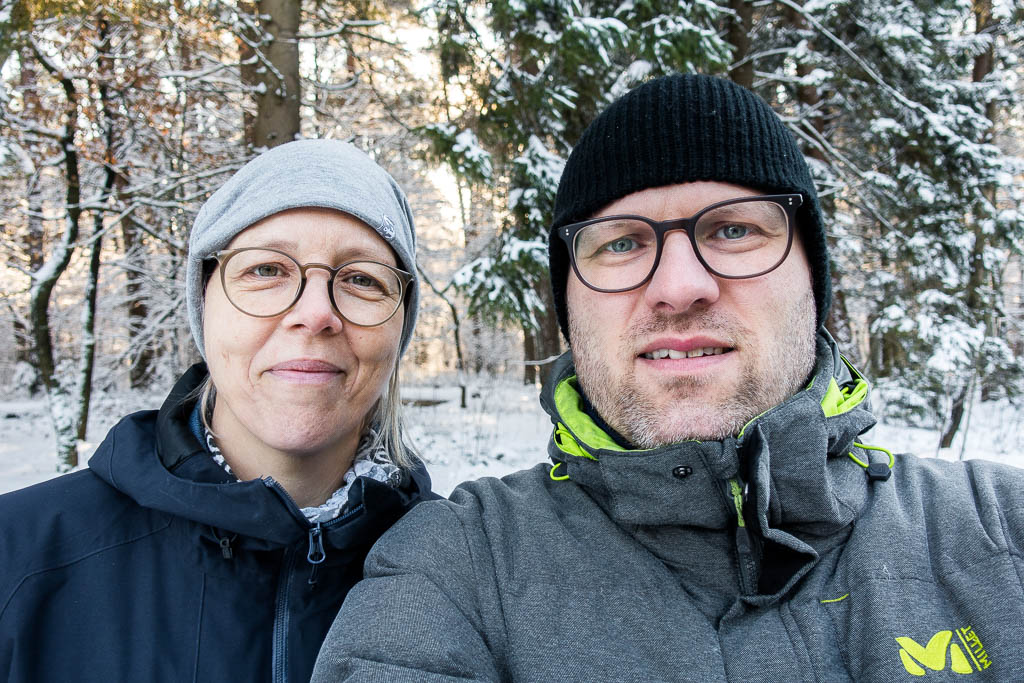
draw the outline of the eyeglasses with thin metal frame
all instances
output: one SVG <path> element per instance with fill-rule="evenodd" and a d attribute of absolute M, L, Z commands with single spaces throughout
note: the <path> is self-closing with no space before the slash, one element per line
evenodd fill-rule
<path fill-rule="evenodd" d="M 735 198 L 711 204 L 692 216 L 664 221 L 656 221 L 640 215 L 621 215 L 605 216 L 571 224 L 558 228 L 559 237 L 566 243 L 573 270 L 581 282 L 592 290 L 605 293 L 615 293 L 629 291 L 640 287 L 650 281 L 659 266 L 667 233 L 681 229 L 688 234 L 691 245 L 698 260 L 709 273 L 725 279 L 748 279 L 767 274 L 783 263 L 791 250 L 797 211 L 804 201 L 801 194 L 780 194 Z M 786 245 L 777 261 L 752 273 L 739 275 L 723 273 L 710 265 L 702 252 L 696 236 L 696 229 L 700 220 L 709 213 L 731 205 L 743 204 L 750 202 L 767 202 L 778 205 L 785 213 L 787 226 Z M 650 269 L 643 278 L 634 284 L 612 288 L 598 286 L 589 281 L 584 275 L 577 259 L 577 240 L 581 232 L 594 225 L 611 224 L 625 220 L 642 222 L 652 229 L 656 242 L 656 253 Z"/>
<path fill-rule="evenodd" d="M 345 321 L 360 327 L 374 327 L 382 325 L 390 320 L 398 310 L 405 298 L 409 284 L 414 278 L 412 274 L 389 265 L 366 259 L 349 261 L 336 266 L 319 263 L 300 264 L 294 257 L 280 250 L 266 247 L 245 247 L 216 252 L 212 257 L 220 266 L 220 276 L 222 288 L 229 302 L 238 310 L 253 317 L 262 318 L 276 317 L 290 310 L 301 298 L 307 283 L 307 271 L 315 269 L 324 269 L 330 274 L 327 284 L 329 299 L 333 310 Z M 293 297 L 287 305 L 272 313 L 254 314 L 238 304 L 232 297 L 230 293 L 233 289 L 226 280 L 227 265 L 233 257 L 239 254 L 254 251 L 272 252 L 286 258 L 295 264 L 301 278 Z M 359 264 L 371 264 L 376 267 L 384 268 L 395 276 L 399 285 L 398 296 L 393 298 L 394 306 L 379 322 L 366 323 L 353 320 L 340 309 L 335 292 L 335 281 L 338 274 L 350 267 Z"/>

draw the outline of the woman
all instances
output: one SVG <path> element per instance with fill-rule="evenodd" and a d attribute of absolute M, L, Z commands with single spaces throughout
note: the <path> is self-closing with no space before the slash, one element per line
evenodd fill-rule
<path fill-rule="evenodd" d="M 206 362 L 192 367 L 177 383 L 160 410 L 135 413 L 114 426 L 85 469 L 0 498 L 0 679 L 15 681 L 308 681 L 320 643 L 349 588 L 360 578 L 363 558 L 377 537 L 416 502 L 430 496 L 428 475 L 403 442 L 398 393 L 398 360 L 411 338 L 417 302 L 412 218 L 406 199 L 394 180 L 365 155 L 344 142 L 311 140 L 288 143 L 255 158 L 209 198 L 198 214 L 189 242 L 186 300 L 193 337 Z"/>

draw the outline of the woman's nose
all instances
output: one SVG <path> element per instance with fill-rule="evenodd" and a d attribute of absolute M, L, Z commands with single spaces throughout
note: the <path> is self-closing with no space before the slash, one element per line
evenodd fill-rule
<path fill-rule="evenodd" d="M 719 283 L 705 268 L 697 257 L 688 234 L 684 231 L 673 231 L 666 235 L 659 264 L 644 292 L 644 301 L 653 309 L 668 313 L 682 313 L 694 306 L 711 304 L 719 298 Z"/>
<path fill-rule="evenodd" d="M 343 322 L 339 314 L 333 306 L 328 289 L 330 285 L 330 273 L 324 270 L 312 270 L 307 273 L 305 286 L 299 299 L 287 313 L 283 321 L 285 325 L 303 327 L 314 333 L 325 331 L 336 332 L 341 330 Z"/>

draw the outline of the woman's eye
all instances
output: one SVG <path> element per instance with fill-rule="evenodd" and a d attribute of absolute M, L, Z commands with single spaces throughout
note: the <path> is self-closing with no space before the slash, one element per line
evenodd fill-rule
<path fill-rule="evenodd" d="M 353 274 L 346 279 L 348 283 L 356 287 L 367 289 L 382 289 L 380 283 L 372 277 L 362 274 Z"/>
<path fill-rule="evenodd" d="M 255 274 L 261 277 L 276 277 L 281 274 L 281 270 L 276 264 L 260 264 L 251 269 Z"/>

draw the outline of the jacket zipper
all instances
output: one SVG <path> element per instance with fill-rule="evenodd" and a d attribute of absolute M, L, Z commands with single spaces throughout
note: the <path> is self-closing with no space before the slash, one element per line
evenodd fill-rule
<path fill-rule="evenodd" d="M 309 586 L 314 586 L 317 582 L 317 574 L 319 566 L 326 558 L 325 548 L 323 544 L 322 535 L 321 523 L 317 522 L 309 531 L 309 546 L 306 559 L 312 567 L 308 582 Z"/>
<path fill-rule="evenodd" d="M 729 492 L 736 512 L 737 524 L 735 538 L 742 594 L 752 594 L 756 592 L 757 580 L 757 567 L 753 540 L 744 518 L 743 511 L 746 496 L 744 484 L 738 477 L 728 480 Z"/>
<path fill-rule="evenodd" d="M 273 630 L 272 653 L 272 680 L 276 683 L 285 683 L 288 679 L 287 644 L 289 629 L 290 612 L 289 597 L 290 593 L 289 589 L 297 560 L 301 550 L 285 550 L 285 563 L 279 579 L 275 604 L 275 612 Z"/>
<path fill-rule="evenodd" d="M 288 639 L 290 628 L 290 588 L 294 574 L 298 571 L 302 548 L 286 549 L 284 562 L 278 583 L 275 607 L 272 648 L 272 680 L 276 683 L 286 683 L 288 679 Z M 283 487 L 271 477 L 267 477 L 262 480 L 270 488 L 274 489 L 282 498 L 290 509 L 293 515 L 305 521 L 308 527 L 309 548 L 307 552 L 307 558 L 313 566 L 310 583 L 315 583 L 315 577 L 318 565 L 327 558 L 323 544 L 321 523 L 310 525 L 293 499 Z M 313 555 L 318 547 L 319 555 Z M 315 563 L 310 558 L 319 559 Z"/>
<path fill-rule="evenodd" d="M 272 680 L 276 683 L 286 683 L 288 676 L 287 653 L 290 613 L 289 589 L 293 575 L 298 571 L 301 549 L 285 550 L 285 563 L 279 579 L 276 597 L 272 647 Z M 326 552 L 323 543 L 323 528 L 343 523 L 361 511 L 362 504 L 325 524 L 318 522 L 313 526 L 304 516 L 294 500 L 280 484 L 270 477 L 265 477 L 262 482 L 281 496 L 294 515 L 306 521 L 308 527 L 308 538 L 309 544 L 305 560 L 313 567 L 308 582 L 311 586 L 316 584 L 318 568 L 326 559 Z"/>

